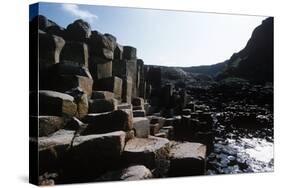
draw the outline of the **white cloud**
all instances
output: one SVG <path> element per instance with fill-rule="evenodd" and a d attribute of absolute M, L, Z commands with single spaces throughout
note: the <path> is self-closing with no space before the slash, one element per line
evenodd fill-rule
<path fill-rule="evenodd" d="M 78 5 L 72 4 L 63 4 L 62 7 L 63 10 L 68 12 L 74 16 L 78 17 L 87 21 L 91 23 L 93 23 L 97 18 L 98 20 L 98 16 L 94 14 L 87 10 L 82 10 Z"/>

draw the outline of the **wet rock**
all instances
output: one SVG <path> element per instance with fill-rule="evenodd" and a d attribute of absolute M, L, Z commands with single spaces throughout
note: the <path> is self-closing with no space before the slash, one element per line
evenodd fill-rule
<path fill-rule="evenodd" d="M 134 117 L 133 120 L 133 129 L 134 127 L 136 137 L 143 138 L 147 138 L 150 133 L 150 127 L 149 120 L 147 118 L 143 117 Z"/>
<path fill-rule="evenodd" d="M 168 159 L 170 147 L 169 142 L 167 139 L 150 136 L 147 138 L 135 138 L 128 141 L 125 146 L 123 155 L 124 157 L 124 161 L 129 164 L 140 164 L 144 165 L 148 168 L 151 169 L 156 167 L 160 160 Z"/>
<path fill-rule="evenodd" d="M 207 147 L 202 144 L 198 143 L 184 142 L 186 143 L 179 143 L 175 145 L 172 146 L 170 154 L 170 161 L 171 159 L 170 165 L 169 176 L 175 177 L 178 176 L 197 175 L 201 175 L 205 174 L 205 170 L 206 148 Z"/>
<path fill-rule="evenodd" d="M 96 100 L 91 100 L 89 103 L 89 113 L 97 113 L 108 112 L 112 111 L 117 110 L 117 105 L 118 101 L 115 99 L 94 99 Z"/>
<path fill-rule="evenodd" d="M 86 128 L 82 134 L 82 135 L 97 134 L 105 133 L 115 131 L 123 130 L 125 131 L 130 130 L 133 128 L 132 117 L 131 115 L 123 110 L 115 110 L 117 111 L 101 113 L 89 114 L 85 117 L 83 118 L 83 122 L 88 124 L 87 128 Z"/>
<path fill-rule="evenodd" d="M 153 177 L 153 176 L 150 170 L 144 166 L 142 165 L 133 165 L 121 170 L 115 171 L 110 172 L 105 174 L 97 179 L 97 181 L 112 181 L 123 180 L 127 181 L 134 180 L 138 180 L 149 179 Z"/>
<path fill-rule="evenodd" d="M 39 91 L 39 114 L 42 115 L 62 116 L 73 116 L 76 114 L 77 110 L 77 105 L 76 105 L 73 97 L 69 95 L 63 93 L 47 90 L 43 90 Z"/>

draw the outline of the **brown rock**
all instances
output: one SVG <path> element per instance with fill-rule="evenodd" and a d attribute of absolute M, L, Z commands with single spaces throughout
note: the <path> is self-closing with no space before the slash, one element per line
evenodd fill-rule
<path fill-rule="evenodd" d="M 94 99 L 96 100 L 91 100 L 89 103 L 90 107 L 89 108 L 89 113 L 97 113 L 108 112 L 112 111 L 117 110 L 117 105 L 118 101 L 115 99 Z"/>
<path fill-rule="evenodd" d="M 60 129 L 62 129 L 65 125 L 65 121 L 63 117 L 55 116 L 39 116 L 38 118 L 39 122 L 39 136 L 47 136 L 55 132 Z M 38 117 L 33 117 L 33 118 L 37 118 Z"/>
<path fill-rule="evenodd" d="M 96 81 L 94 85 L 94 89 L 97 90 L 108 91 L 113 92 L 116 99 L 121 100 L 122 94 L 122 79 L 121 79 L 117 77 L 112 77 L 108 78 L 104 78 Z"/>
<path fill-rule="evenodd" d="M 159 138 L 151 136 L 148 138 L 134 138 L 128 141 L 125 146 L 123 156 L 124 154 L 124 159 L 127 163 L 132 164 L 141 164 L 151 169 L 155 167 L 157 167 L 159 160 L 163 160 L 168 159 L 169 155 L 170 146 L 169 144 L 169 140 L 163 138 Z"/>
<path fill-rule="evenodd" d="M 122 110 L 115 110 L 117 111 L 101 113 L 93 114 L 89 114 L 82 120 L 83 122 L 88 124 L 88 126 L 82 134 L 85 135 L 93 134 L 97 134 L 109 132 L 122 130 L 126 131 L 132 129 L 132 122 L 131 118 L 132 118 L 130 114 Z"/>
<path fill-rule="evenodd" d="M 186 142 L 184 143 L 179 143 L 172 146 L 170 153 L 170 165 L 169 176 L 175 177 L 178 176 L 203 175 L 205 173 L 206 164 L 205 166 L 206 151 L 206 146 L 202 144 L 198 143 Z"/>
<path fill-rule="evenodd" d="M 73 116 L 76 114 L 77 110 L 77 105 L 76 105 L 73 97 L 69 95 L 62 93 L 57 92 L 48 90 L 40 90 L 39 93 L 39 115 L 43 115 L 60 116 Z"/>

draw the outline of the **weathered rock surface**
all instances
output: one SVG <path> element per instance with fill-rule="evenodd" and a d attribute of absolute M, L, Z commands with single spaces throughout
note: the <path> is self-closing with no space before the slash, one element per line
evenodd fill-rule
<path fill-rule="evenodd" d="M 47 172 L 58 172 L 62 167 L 64 157 L 71 144 L 71 142 L 74 136 L 74 131 L 70 131 L 64 130 L 63 129 L 58 131 L 47 137 L 39 137 L 38 139 L 39 159 L 39 170 L 40 174 Z"/>
<path fill-rule="evenodd" d="M 116 99 L 121 100 L 122 94 L 122 79 L 121 79 L 117 77 L 108 77 L 110 78 L 105 78 L 97 80 L 94 85 L 94 89 L 97 90 L 108 91 L 113 92 Z"/>
<path fill-rule="evenodd" d="M 73 97 L 67 94 L 62 93 L 48 90 L 43 90 L 39 91 L 39 114 L 42 115 L 62 116 L 73 116 L 76 114 L 77 110 L 77 105 L 76 105 Z"/>
<path fill-rule="evenodd" d="M 74 138 L 71 150 L 69 150 L 66 160 L 64 171 L 65 181 L 78 182 L 88 181 L 92 181 L 103 174 L 109 170 L 113 170 L 119 167 L 121 163 L 120 162 L 121 155 L 125 144 L 125 132 L 121 131 L 111 132 L 112 133 L 94 135 L 80 136 Z"/>
<path fill-rule="evenodd" d="M 80 19 L 73 22 L 73 23 L 68 25 L 66 29 L 66 35 L 67 39 L 75 41 L 85 42 L 89 37 L 90 39 L 91 33 L 91 29 L 90 24 Z"/>
<path fill-rule="evenodd" d="M 65 125 L 65 119 L 63 117 L 55 116 L 39 116 L 38 118 L 39 122 L 39 136 L 47 136 L 55 132 L 60 129 L 62 129 Z M 33 118 L 37 118 L 38 117 L 33 117 Z"/>
<path fill-rule="evenodd" d="M 66 43 L 62 49 L 60 56 L 60 60 L 61 62 L 63 61 L 72 63 L 76 64 L 75 63 L 81 66 L 89 67 L 88 66 L 88 60 L 89 56 L 88 52 L 88 48 L 87 44 L 79 42 L 69 41 L 71 42 L 66 42 Z"/>
<path fill-rule="evenodd" d="M 133 126 L 132 123 L 132 116 L 126 112 L 122 110 L 115 110 L 117 111 L 109 112 L 92 114 L 88 114 L 82 121 L 88 124 L 88 126 L 84 131 L 82 134 L 85 135 L 93 134 L 97 134 L 115 131 L 124 130 L 124 131 L 131 130 Z"/>
<path fill-rule="evenodd" d="M 110 172 L 105 174 L 97 179 L 97 181 L 112 181 L 123 180 L 127 181 L 134 180 L 138 180 L 149 179 L 153 177 L 153 176 L 150 170 L 149 169 L 142 165 L 133 165 L 126 168 L 119 170 Z"/>
<path fill-rule="evenodd" d="M 184 142 L 186 143 L 178 143 L 174 145 L 171 147 L 170 156 L 170 163 L 169 176 L 177 176 L 204 175 L 205 173 L 205 166 L 206 150 L 206 146 L 202 144 L 198 143 Z"/>
<path fill-rule="evenodd" d="M 134 138 L 128 141 L 125 146 L 123 155 L 124 157 L 124 161 L 128 164 L 141 164 L 151 169 L 156 167 L 161 160 L 163 160 L 168 159 L 169 155 L 170 146 L 169 144 L 169 140 L 163 138 L 159 138 L 151 136 L 148 138 Z"/>
<path fill-rule="evenodd" d="M 58 36 L 48 34 L 42 31 L 40 31 L 39 34 L 39 52 L 40 64 L 46 64 L 48 65 L 58 63 L 60 60 L 60 54 L 65 44 L 65 43 L 64 39 Z"/>
<path fill-rule="evenodd" d="M 127 60 L 136 59 L 137 57 L 137 49 L 133 47 L 129 46 L 124 46 L 123 49 L 123 59 L 129 59 Z"/>
<path fill-rule="evenodd" d="M 141 138 L 147 138 L 150 133 L 150 127 L 149 120 L 145 117 L 134 117 L 133 120 L 133 128 L 135 132 L 135 136 Z"/>
<path fill-rule="evenodd" d="M 95 113 L 110 112 L 116 110 L 117 110 L 117 106 L 118 102 L 116 99 L 94 99 L 96 100 L 92 100 L 88 103 L 90 104 L 89 111 L 89 113 Z"/>
<path fill-rule="evenodd" d="M 93 91 L 92 96 L 91 98 L 94 99 L 106 99 L 104 100 L 112 99 L 114 98 L 114 94 L 113 92 L 105 91 Z"/>

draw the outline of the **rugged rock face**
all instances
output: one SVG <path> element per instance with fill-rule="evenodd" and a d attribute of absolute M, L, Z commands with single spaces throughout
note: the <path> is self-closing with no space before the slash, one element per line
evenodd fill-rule
<path fill-rule="evenodd" d="M 150 66 L 137 56 L 137 47 L 119 45 L 116 37 L 107 33 L 103 34 L 97 31 L 92 31 L 89 24 L 82 20 L 75 21 L 65 29 L 43 16 L 37 16 L 30 23 L 31 33 L 39 37 L 32 40 L 33 44 L 39 40 L 39 58 L 32 63 L 38 63 L 39 77 L 39 117 L 36 109 L 32 109 L 30 120 L 39 129 L 33 133 L 30 139 L 30 144 L 39 150 L 39 179 L 41 185 L 51 185 L 65 183 L 118 180 L 135 180 L 176 176 L 215 174 L 230 172 L 249 172 L 250 165 L 237 156 L 233 150 L 222 147 L 222 142 L 225 146 L 229 138 L 239 138 L 240 131 L 249 138 L 262 134 L 263 138 L 273 142 L 273 88 L 271 84 L 261 85 L 254 85 L 245 79 L 237 78 L 228 78 L 218 82 L 211 77 L 225 65 L 220 64 L 205 71 L 199 69 L 200 74 L 186 72 L 186 68 Z M 252 81 L 270 81 L 271 76 L 270 67 L 264 67 L 267 61 L 270 65 L 271 47 L 271 40 L 264 39 L 271 33 L 272 21 L 270 17 L 259 27 L 255 30 L 245 49 L 233 56 L 227 63 L 231 64 L 239 60 L 238 65 L 231 74 L 235 72 L 235 76 L 243 77 L 240 73 L 250 69 L 258 64 L 259 66 L 251 72 Z M 247 133 L 248 129 L 259 129 L 255 134 Z M 36 91 L 31 91 L 30 95 L 31 99 L 37 96 Z M 258 71 L 265 68 L 266 76 Z M 260 80 L 255 77 L 257 73 L 261 74 Z M 226 158 L 224 152 L 228 152 L 231 156 Z"/>
<path fill-rule="evenodd" d="M 227 68 L 222 74 L 218 76 L 218 80 L 219 79 L 230 77 L 238 77 L 242 78 L 258 83 L 273 82 L 273 17 L 269 17 L 263 21 L 261 25 L 259 26 L 253 31 L 252 35 L 245 48 L 239 52 L 232 55 L 232 56 L 228 61 Z"/>

